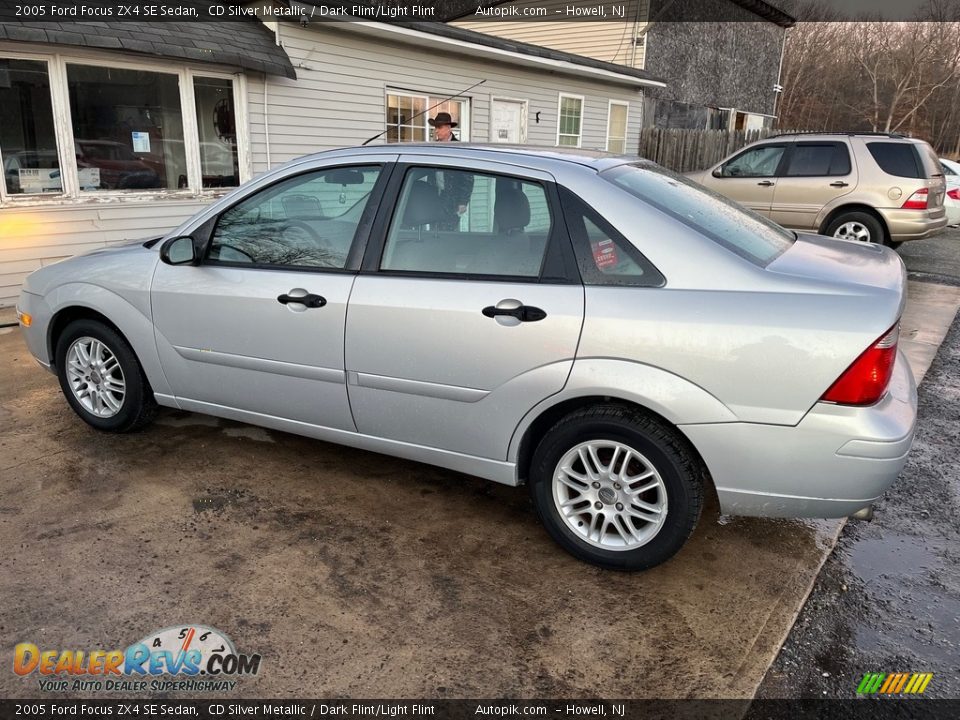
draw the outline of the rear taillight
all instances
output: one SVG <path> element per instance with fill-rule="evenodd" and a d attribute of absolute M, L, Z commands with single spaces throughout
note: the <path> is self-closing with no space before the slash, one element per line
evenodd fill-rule
<path fill-rule="evenodd" d="M 858 357 L 833 384 L 822 397 L 822 401 L 846 405 L 870 405 L 878 401 L 883 395 L 890 381 L 896 357 L 899 332 L 898 323 Z"/>
<path fill-rule="evenodd" d="M 927 207 L 929 192 L 927 188 L 921 188 L 912 194 L 902 206 L 902 209 L 918 209 L 925 210 Z"/>
<path fill-rule="evenodd" d="M 960 201 L 960 188 L 955 188 L 950 190 L 946 193 L 948 197 L 956 201 Z"/>

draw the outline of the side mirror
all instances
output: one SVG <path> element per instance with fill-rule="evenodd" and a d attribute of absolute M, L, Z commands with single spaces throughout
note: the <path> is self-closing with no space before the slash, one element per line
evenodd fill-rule
<path fill-rule="evenodd" d="M 199 260 L 195 242 L 192 236 L 187 235 L 171 238 L 164 242 L 160 249 L 160 257 L 163 262 L 170 265 L 194 265 L 198 264 Z"/>
<path fill-rule="evenodd" d="M 723 177 L 722 166 L 718 166 L 718 167 L 714 169 L 711 173 L 713 177 L 718 178 Z"/>

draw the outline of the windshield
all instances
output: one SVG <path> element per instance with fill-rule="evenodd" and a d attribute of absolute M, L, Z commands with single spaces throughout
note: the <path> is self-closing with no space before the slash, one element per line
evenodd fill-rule
<path fill-rule="evenodd" d="M 736 254 L 760 266 L 764 267 L 789 248 L 797 236 L 778 225 L 730 200 L 662 167 L 652 164 L 623 165 L 604 172 L 600 176 Z"/>

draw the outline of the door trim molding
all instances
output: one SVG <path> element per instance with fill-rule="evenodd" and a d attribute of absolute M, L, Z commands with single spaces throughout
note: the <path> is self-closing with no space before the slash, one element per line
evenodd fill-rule
<path fill-rule="evenodd" d="M 345 371 L 337 369 L 307 365 L 214 351 L 210 350 L 177 346 L 173 346 L 177 353 L 182 357 L 188 360 L 210 364 L 219 365 L 274 374 L 308 379 L 339 384 L 345 384 Z"/>
<path fill-rule="evenodd" d="M 384 376 L 353 371 L 347 371 L 347 384 L 365 388 L 395 392 L 460 402 L 471 403 L 477 402 L 489 395 L 489 391 L 480 389 Z"/>

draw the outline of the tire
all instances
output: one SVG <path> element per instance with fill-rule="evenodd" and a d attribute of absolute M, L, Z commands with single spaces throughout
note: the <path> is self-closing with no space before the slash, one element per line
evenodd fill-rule
<path fill-rule="evenodd" d="M 843 213 L 831 221 L 827 227 L 825 234 L 829 236 L 880 244 L 886 244 L 886 234 L 882 224 L 876 217 L 866 212 L 855 212 Z"/>
<path fill-rule="evenodd" d="M 695 528 L 702 509 L 706 471 L 679 431 L 641 412 L 618 405 L 600 405 L 579 410 L 562 419 L 546 433 L 533 454 L 529 478 L 530 492 L 538 516 L 553 539 L 576 558 L 606 568 L 622 570 L 645 570 L 667 561 L 683 546 Z M 578 481 L 561 469 L 562 465 L 589 482 Z M 632 503 L 641 500 L 645 507 L 660 507 L 659 512 L 648 511 Z M 628 449 L 631 453 L 626 475 L 621 475 Z M 612 475 L 595 472 L 603 466 L 614 469 Z M 563 514 L 560 507 L 565 503 L 569 509 Z M 643 518 L 630 514 L 640 512 Z"/>
<path fill-rule="evenodd" d="M 86 423 L 101 431 L 122 433 L 136 430 L 148 424 L 154 417 L 157 407 L 152 391 L 134 352 L 122 336 L 104 323 L 89 319 L 82 319 L 71 322 L 58 338 L 55 354 L 57 372 L 62 392 L 73 409 Z M 91 365 L 84 362 L 84 355 L 94 359 Z"/>

